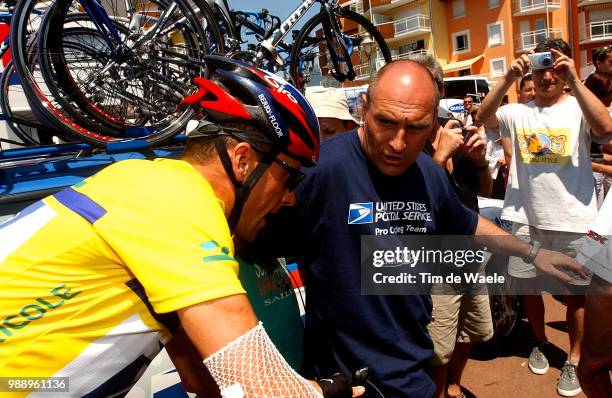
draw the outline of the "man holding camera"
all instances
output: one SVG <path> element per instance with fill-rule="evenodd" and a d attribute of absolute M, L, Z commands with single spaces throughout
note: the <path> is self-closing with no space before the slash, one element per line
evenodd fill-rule
<path fill-rule="evenodd" d="M 513 221 L 513 233 L 518 237 L 539 247 L 561 251 L 574 256 L 580 239 L 587 231 L 597 214 L 597 209 L 589 153 L 591 139 L 606 143 L 612 134 L 612 121 L 605 107 L 580 81 L 567 43 L 560 39 L 546 39 L 536 46 L 534 53 L 522 55 L 511 63 L 510 69 L 480 105 L 478 116 L 488 127 L 499 127 L 502 136 L 510 137 L 513 145 L 513 153 L 502 218 Z M 547 341 L 544 326 L 544 305 L 538 289 L 542 282 L 540 273 L 520 259 L 510 257 L 509 273 L 520 280 L 520 285 L 524 290 L 533 292 L 532 296 L 523 296 L 523 302 L 536 339 L 529 360 L 529 369 L 536 374 L 543 374 L 549 369 L 546 353 Z M 579 360 L 584 321 L 584 289 L 588 282 L 577 278 L 562 287 L 567 307 L 567 318 L 570 340 L 570 350 L 557 387 L 558 393 L 564 396 L 575 396 L 581 391 L 576 374 L 576 366 Z M 531 70 L 536 90 L 535 99 L 525 104 L 513 104 L 498 110 L 502 98 L 515 81 Z M 566 95 L 563 90 L 565 84 L 570 87 L 575 96 Z"/>

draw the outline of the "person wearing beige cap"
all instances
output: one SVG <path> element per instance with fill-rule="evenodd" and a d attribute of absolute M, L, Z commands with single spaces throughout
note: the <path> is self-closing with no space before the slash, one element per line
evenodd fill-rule
<path fill-rule="evenodd" d="M 320 135 L 321 141 L 329 138 L 337 133 L 352 130 L 358 126 L 358 122 L 350 113 L 347 99 L 343 92 L 335 88 L 325 88 L 321 87 L 306 91 L 306 98 L 311 105 L 318 119 L 320 127 Z"/>

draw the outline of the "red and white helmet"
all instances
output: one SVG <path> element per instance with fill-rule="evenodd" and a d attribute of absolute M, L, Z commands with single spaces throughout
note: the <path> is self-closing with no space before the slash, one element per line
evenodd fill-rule
<path fill-rule="evenodd" d="M 207 76 L 195 78 L 194 82 L 198 85 L 198 91 L 182 100 L 190 106 L 204 108 L 210 121 L 221 126 L 227 123 L 239 123 L 253 126 L 256 132 L 231 133 L 237 138 L 247 142 L 268 144 L 277 150 L 300 161 L 303 166 L 313 166 L 319 158 L 319 128 L 318 121 L 310 105 L 300 92 L 280 77 L 237 60 L 210 55 L 204 57 L 207 67 Z"/>

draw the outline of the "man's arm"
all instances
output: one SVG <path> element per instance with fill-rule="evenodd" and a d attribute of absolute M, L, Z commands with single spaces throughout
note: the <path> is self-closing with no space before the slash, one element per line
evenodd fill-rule
<path fill-rule="evenodd" d="M 511 164 L 512 158 L 512 142 L 511 138 L 507 137 L 502 137 L 501 142 L 501 144 L 503 148 L 505 161 L 506 161 L 506 165 L 509 169 Z"/>
<path fill-rule="evenodd" d="M 608 315 L 612 312 L 612 284 L 594 275 L 585 300 L 584 333 L 581 356 L 578 369 L 578 375 L 582 389 L 589 397 L 600 398 L 608 397 L 612 387 L 608 370 L 612 364 L 612 324 Z"/>
<path fill-rule="evenodd" d="M 476 239 L 476 243 L 487 248 L 487 250 L 496 254 L 507 255 L 525 258 L 531 251 L 532 245 L 522 241 L 498 227 L 494 223 L 479 215 L 475 233 Z M 575 272 L 586 277 L 588 273 L 577 261 L 561 253 L 544 249 L 540 249 L 532 264 L 540 270 L 549 274 L 565 282 L 569 281 L 573 278 L 560 270 L 563 269 Z"/>
<path fill-rule="evenodd" d="M 179 374 L 183 386 L 187 391 L 195 393 L 199 396 L 214 398 L 221 398 L 219 389 L 216 383 L 202 362 L 202 357 L 186 334 L 183 328 L 180 328 L 178 332 L 172 337 L 165 347 L 167 352 Z"/>
<path fill-rule="evenodd" d="M 612 120 L 607 109 L 603 104 L 587 87 L 582 84 L 579 77 L 576 72 L 574 61 L 555 49 L 551 49 L 551 52 L 554 56 L 555 60 L 553 66 L 554 69 L 565 73 L 567 83 L 578 102 L 585 118 L 595 136 L 602 137 L 612 136 Z"/>
<path fill-rule="evenodd" d="M 198 304 L 179 310 L 178 314 L 187 335 L 201 356 L 207 358 L 226 349 L 232 349 L 237 353 L 234 361 L 228 361 L 226 371 L 230 380 L 232 376 L 245 392 L 245 397 L 264 396 L 284 397 L 295 396 L 315 397 L 308 391 L 316 391 L 321 395 L 321 390 L 315 382 L 311 382 L 298 376 L 291 380 L 286 378 L 289 366 L 279 354 L 277 358 L 271 358 L 256 354 L 262 350 L 261 344 L 266 344 L 259 341 L 251 346 L 240 347 L 236 341 L 251 332 L 259 323 L 245 294 L 238 294 Z M 279 379 L 279 383 L 284 385 L 283 391 L 276 389 L 273 380 L 256 379 L 259 369 L 280 369 L 285 375 L 285 379 Z M 238 357 L 244 354 L 244 358 Z"/>
<path fill-rule="evenodd" d="M 594 172 L 598 172 L 600 173 L 612 175 L 612 163 L 608 164 L 604 163 L 598 163 L 592 162 L 592 168 Z"/>
<path fill-rule="evenodd" d="M 523 54 L 512 62 L 509 69 L 503 77 L 485 97 L 478 110 L 477 117 L 486 127 L 493 128 L 500 127 L 496 116 L 496 113 L 505 95 L 515 81 L 528 72 L 529 61 L 527 55 Z"/>

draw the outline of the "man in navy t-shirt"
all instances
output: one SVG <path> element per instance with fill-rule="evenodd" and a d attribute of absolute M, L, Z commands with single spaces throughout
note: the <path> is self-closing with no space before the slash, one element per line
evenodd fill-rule
<path fill-rule="evenodd" d="M 421 151 L 432 130 L 439 100 L 433 77 L 427 69 L 413 61 L 396 61 L 382 68 L 371 83 L 364 106 L 364 126 L 322 142 L 320 162 L 316 167 L 305 171 L 306 177 L 296 192 L 296 206 L 269 220 L 270 225 L 263 237 L 266 246 L 274 245 L 281 253 L 298 248 L 305 265 L 307 297 L 304 370 L 307 375 L 324 375 L 339 372 L 349 375 L 364 366 L 369 367 L 371 380 L 386 397 L 432 397 L 437 389 L 425 371 L 425 366 L 432 353 L 432 343 L 427 331 L 431 310 L 431 299 L 425 295 L 362 295 L 360 275 L 361 235 L 434 234 L 489 235 L 505 233 L 460 203 L 443 170 Z M 504 248 L 522 257 L 537 256 L 536 265 L 550 272 L 564 275 L 553 267 L 558 264 L 569 264 L 580 270 L 579 265 L 567 257 L 544 250 L 534 254 L 529 244 L 516 240 L 511 248 Z M 412 215 L 402 220 L 395 216 L 398 206 Z"/>

